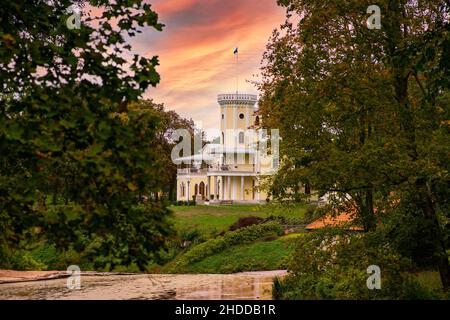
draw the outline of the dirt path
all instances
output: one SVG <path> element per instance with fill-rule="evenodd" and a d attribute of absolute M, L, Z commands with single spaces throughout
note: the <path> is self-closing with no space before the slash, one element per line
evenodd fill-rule
<path fill-rule="evenodd" d="M 65 272 L 30 272 L 0 271 L 0 299 L 45 299 L 68 300 L 75 299 L 86 300 L 135 299 L 152 300 L 157 299 L 202 300 L 215 299 L 219 300 L 236 299 L 271 299 L 271 291 L 274 276 L 284 276 L 286 271 L 250 272 L 225 275 L 217 274 L 180 275 L 152 274 L 125 275 L 94 273 L 81 274 L 81 288 L 77 290 L 71 290 L 67 288 L 67 281 Z"/>

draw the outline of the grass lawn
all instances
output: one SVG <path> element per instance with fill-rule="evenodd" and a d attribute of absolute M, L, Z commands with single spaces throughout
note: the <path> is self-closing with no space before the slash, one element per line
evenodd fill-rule
<path fill-rule="evenodd" d="M 171 206 L 170 209 L 175 213 L 175 226 L 177 230 L 186 230 L 190 231 L 196 229 L 201 233 L 205 234 L 215 232 L 220 232 L 228 229 L 228 227 L 234 223 L 240 218 L 250 216 L 267 217 L 271 215 L 280 215 L 288 217 L 303 217 L 308 206 L 290 205 L 281 206 L 279 205 L 241 205 L 219 206 L 212 206 L 200 205 L 198 206 Z"/>
<path fill-rule="evenodd" d="M 174 212 L 173 220 L 176 230 L 181 234 L 185 232 L 197 231 L 203 240 L 217 237 L 218 233 L 228 230 L 230 226 L 243 217 L 254 216 L 263 218 L 271 216 L 283 216 L 287 218 L 304 218 L 308 205 L 286 205 L 266 204 L 264 205 L 234 205 L 220 206 L 208 205 L 188 206 L 171 206 L 170 209 Z M 231 273 L 243 271 L 273 270 L 286 268 L 286 261 L 292 250 L 292 245 L 295 241 L 295 235 L 289 235 L 270 241 L 260 240 L 253 243 L 232 246 L 224 251 L 207 257 L 200 261 L 193 263 L 178 271 L 182 273 Z M 172 260 L 162 267 L 162 272 L 171 265 Z"/>
<path fill-rule="evenodd" d="M 233 246 L 218 254 L 213 255 L 190 265 L 183 271 L 187 273 L 233 273 L 247 271 L 256 271 L 285 269 L 287 266 L 288 259 L 295 246 L 295 240 L 300 234 L 294 235 L 284 236 L 272 241 L 258 241 L 250 244 Z"/>

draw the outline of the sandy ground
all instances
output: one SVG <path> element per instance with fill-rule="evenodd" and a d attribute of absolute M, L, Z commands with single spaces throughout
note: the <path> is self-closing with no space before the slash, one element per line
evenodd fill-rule
<path fill-rule="evenodd" d="M 12 282 L 31 281 L 45 279 L 51 279 L 63 277 L 67 276 L 65 272 L 59 271 L 26 271 L 4 270 L 0 270 L 0 284 L 3 283 Z"/>
<path fill-rule="evenodd" d="M 29 272 L 8 271 L 0 270 L 0 299 L 62 300 L 107 300 L 124 299 L 155 300 L 168 299 L 187 300 L 192 299 L 196 300 L 259 299 L 267 300 L 271 298 L 273 278 L 277 276 L 284 276 L 286 271 L 249 272 L 223 275 L 219 274 L 176 275 L 168 274 L 141 274 L 129 275 L 109 273 L 82 273 L 80 280 L 80 289 L 69 289 L 67 285 L 70 280 L 65 272 L 52 271 L 38 272 L 33 271 Z"/>

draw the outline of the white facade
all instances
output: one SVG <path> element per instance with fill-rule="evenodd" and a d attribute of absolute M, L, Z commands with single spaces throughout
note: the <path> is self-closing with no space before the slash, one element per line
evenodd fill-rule
<path fill-rule="evenodd" d="M 218 102 L 220 106 L 221 128 L 221 135 L 220 144 L 209 144 L 204 147 L 201 155 L 181 158 L 185 164 L 179 166 L 177 178 L 177 200 L 185 201 L 194 199 L 198 202 L 223 203 L 250 203 L 265 202 L 267 198 L 266 192 L 258 188 L 259 178 L 265 175 L 273 174 L 275 169 L 272 157 L 261 152 L 258 147 L 258 137 L 254 129 L 260 125 L 260 117 L 254 114 L 258 96 L 247 94 L 223 94 L 218 96 Z"/>

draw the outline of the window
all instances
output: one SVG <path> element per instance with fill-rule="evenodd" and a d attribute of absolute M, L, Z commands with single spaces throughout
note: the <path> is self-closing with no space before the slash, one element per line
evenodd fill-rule
<path fill-rule="evenodd" d="M 239 135 L 239 143 L 242 144 L 244 143 L 244 132 L 240 132 Z"/>
<path fill-rule="evenodd" d="M 306 184 L 305 187 L 305 194 L 310 195 L 311 193 L 311 186 L 308 184 Z"/>
<path fill-rule="evenodd" d="M 224 118 L 224 114 L 222 114 L 222 121 Z"/>
<path fill-rule="evenodd" d="M 183 182 L 181 185 L 181 196 L 184 197 L 185 195 L 185 185 Z"/>
<path fill-rule="evenodd" d="M 239 113 L 239 118 L 241 119 L 245 119 L 243 118 L 245 117 L 243 113 L 241 113 L 240 115 Z"/>
<path fill-rule="evenodd" d="M 255 123 L 255 125 L 259 126 L 258 125 L 260 124 L 260 120 L 259 116 L 256 116 Z"/>

